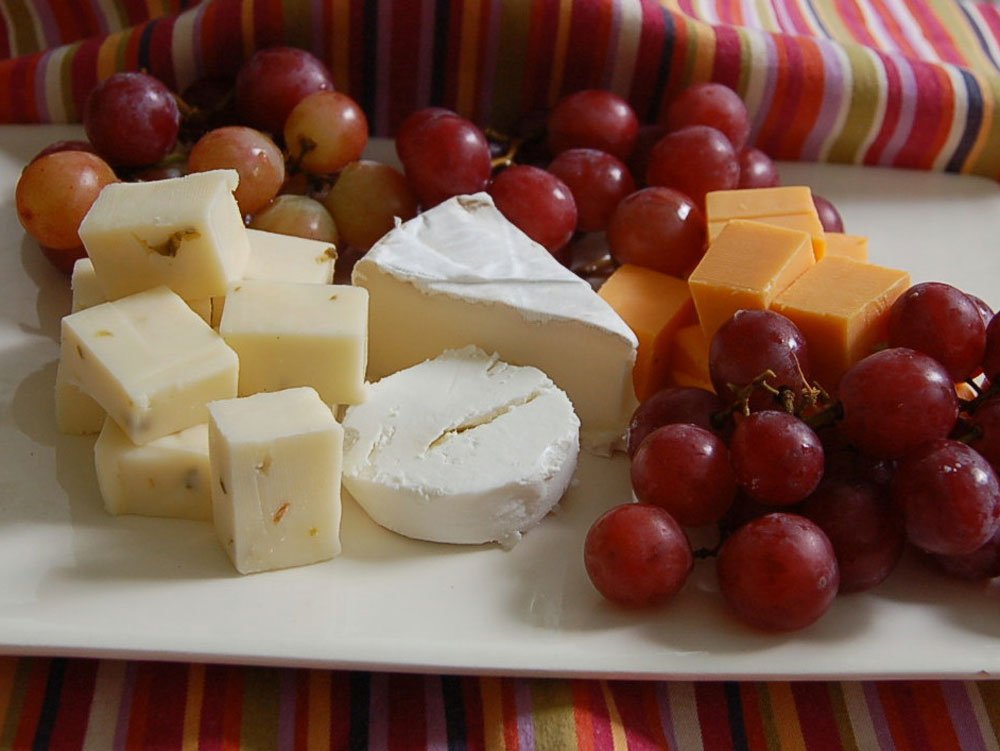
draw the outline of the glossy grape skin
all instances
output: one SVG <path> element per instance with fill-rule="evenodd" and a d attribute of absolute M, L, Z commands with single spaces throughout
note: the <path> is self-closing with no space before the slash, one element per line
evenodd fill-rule
<path fill-rule="evenodd" d="M 404 163 L 411 158 L 416 150 L 420 148 L 420 143 L 416 137 L 419 130 L 427 121 L 443 116 L 452 117 L 459 117 L 454 111 L 441 107 L 427 107 L 416 110 L 408 115 L 401 123 L 397 129 L 394 142 L 394 146 L 400 161 Z"/>
<path fill-rule="evenodd" d="M 733 470 L 740 485 L 754 499 L 763 503 L 784 506 L 800 502 L 815 490 L 823 476 L 825 455 L 821 441 L 812 429 L 796 416 L 782 411 L 766 410 L 755 412 L 737 421 L 730 442 Z"/>
<path fill-rule="evenodd" d="M 645 181 L 650 185 L 672 188 L 690 197 L 699 208 L 704 207 L 706 192 L 735 189 L 738 184 L 740 171 L 737 153 L 724 134 L 712 127 L 695 124 L 667 134 L 656 143 L 651 152 Z"/>
<path fill-rule="evenodd" d="M 730 453 L 722 439 L 707 429 L 693 424 L 675 423 L 658 428 L 646 436 L 632 458 L 630 473 L 632 487 L 638 501 L 665 508 L 681 526 L 702 526 L 719 521 L 731 506 L 736 493 L 736 481 L 730 461 Z"/>
<path fill-rule="evenodd" d="M 278 196 L 264 209 L 253 217 L 249 225 L 252 228 L 275 233 L 312 239 L 336 245 L 339 241 L 339 233 L 333 218 L 321 203 L 307 196 L 288 194 Z"/>
<path fill-rule="evenodd" d="M 780 185 L 780 177 L 777 167 L 768 155 L 756 148 L 747 148 L 740 152 L 738 156 L 739 170 L 738 189 L 747 189 L 773 187 Z"/>
<path fill-rule="evenodd" d="M 80 224 L 101 191 L 105 186 L 118 181 L 114 171 L 100 156 L 84 151 L 69 150 L 48 154 L 35 160 L 25 167 L 15 189 L 15 202 L 18 218 L 23 228 L 41 245 L 53 251 L 76 250 L 82 244 L 78 232 Z"/>
<path fill-rule="evenodd" d="M 979 548 L 969 553 L 958 555 L 943 555 L 937 554 L 931 555 L 931 559 L 948 575 L 956 578 L 974 581 L 981 581 L 1000 577 L 1000 527 L 988 541 Z"/>
<path fill-rule="evenodd" d="M 515 165 L 504 170 L 493 180 L 488 190 L 500 212 L 532 239 L 554 254 L 563 249 L 571 238 L 577 223 L 577 209 L 572 193 L 565 184 L 550 172 L 528 165 Z"/>
<path fill-rule="evenodd" d="M 739 310 L 715 332 L 709 345 L 709 371 L 714 390 L 727 403 L 736 398 L 738 390 L 746 386 L 767 370 L 773 371 L 775 376 L 767 378 L 767 383 L 775 388 L 789 388 L 797 393 L 811 381 L 811 370 L 808 346 L 804 336 L 791 320 L 777 312 L 765 310 Z M 758 387 L 750 396 L 748 405 L 751 410 L 774 408 L 778 403 L 773 395 Z"/>
<path fill-rule="evenodd" d="M 839 571 L 832 545 L 817 524 L 799 515 L 787 513 L 772 513 L 748 522 L 735 531 L 723 544 L 718 557 L 717 566 L 720 588 L 725 600 L 739 618 L 750 625 L 769 631 L 788 631 L 801 629 L 812 624 L 826 612 L 837 594 L 839 585 Z"/>
<path fill-rule="evenodd" d="M 547 122 L 549 148 L 554 155 L 573 148 L 591 148 L 606 152 L 625 162 L 629 159 L 635 144 L 639 128 L 638 118 L 630 105 L 618 95 L 606 90 L 588 89 L 571 94 L 559 100 L 550 112 Z"/>
<path fill-rule="evenodd" d="M 813 193 L 812 198 L 817 211 L 818 216 L 825 232 L 844 232 L 844 224 L 841 215 L 833 203 L 824 197 Z"/>
<path fill-rule="evenodd" d="M 123 72 L 114 74 L 97 85 L 87 98 L 82 119 L 87 136 L 96 151 L 110 164 L 123 167 L 140 167 L 156 163 L 169 154 L 176 144 L 180 125 L 180 111 L 172 94 L 162 82 L 147 74 L 135 72 Z"/>
<path fill-rule="evenodd" d="M 620 202 L 612 216 L 607 232 L 609 247 L 616 261 L 621 264 L 634 264 L 679 277 L 683 277 L 690 273 L 704 254 L 707 233 L 703 212 L 686 196 L 670 188 L 652 187 L 632 193 Z"/>
<path fill-rule="evenodd" d="M 919 548 L 927 552 L 948 555 L 960 555 L 973 552 L 988 542 L 1000 524 L 1000 486 L 995 472 L 986 460 L 966 444 L 948 439 L 937 439 L 925 443 L 901 459 L 891 486 L 893 502 L 903 511 L 908 539 Z"/>
<path fill-rule="evenodd" d="M 863 452 L 875 457 L 892 459 L 901 458 L 925 442 L 947 436 L 955 425 L 958 415 L 958 400 L 951 377 L 940 364 L 926 355 L 907 348 L 897 347 L 882 350 L 866 357 L 851 367 L 841 379 L 838 390 L 843 414 L 839 427 L 845 439 Z"/>
<path fill-rule="evenodd" d="M 743 101 L 735 91 L 721 84 L 713 82 L 704 82 L 690 86 L 680 93 L 669 105 L 666 118 L 667 127 L 671 130 L 676 130 L 693 125 L 705 125 L 713 127 L 723 133 L 736 151 L 740 151 L 746 144 L 750 131 L 749 115 Z"/>
<path fill-rule="evenodd" d="M 625 197 L 635 191 L 635 184 L 632 176 L 626 165 L 612 155 L 593 149 L 569 149 L 559 154 L 549 165 L 547 169 L 564 183 L 572 193 L 577 210 L 577 229 L 584 232 L 601 231 L 606 229 L 617 206 Z"/>
<path fill-rule="evenodd" d="M 988 380 L 992 382 L 997 381 L 1000 376 L 1000 314 L 996 314 L 992 319 L 987 327 L 985 347 L 984 350 L 982 368 Z"/>
<path fill-rule="evenodd" d="M 802 514 L 816 523 L 827 536 L 833 546 L 837 558 L 840 575 L 840 593 L 865 591 L 875 587 L 887 578 L 897 565 L 904 551 L 906 539 L 901 520 L 890 502 L 886 488 L 865 480 L 827 479 L 802 505 Z"/>
<path fill-rule="evenodd" d="M 958 382 L 975 375 L 982 363 L 986 339 L 986 328 L 979 309 L 970 298 L 954 286 L 940 282 L 925 282 L 912 285 L 892 305 L 889 313 L 888 342 L 891 347 L 909 347 L 932 357 L 945 367 L 954 382 Z"/>
<path fill-rule="evenodd" d="M 725 409 L 725 405 L 717 395 L 704 389 L 693 387 L 668 387 L 658 391 L 638 405 L 632 415 L 627 431 L 627 453 L 632 457 L 645 437 L 654 430 L 667 424 L 682 423 L 694 424 L 711 431 L 723 438 L 727 437 L 730 431 L 730 424 L 728 420 L 720 426 L 713 424 L 713 416 L 720 414 Z"/>
<path fill-rule="evenodd" d="M 368 142 L 368 124 L 366 116 L 360 107 L 351 97 L 337 91 L 320 91 L 308 95 L 293 108 L 285 121 L 284 138 L 291 162 L 302 169 L 315 174 L 334 174 L 349 163 L 360 158 Z"/>
<path fill-rule="evenodd" d="M 396 218 L 405 221 L 414 217 L 417 212 L 416 198 L 403 174 L 392 166 L 368 160 L 358 160 L 347 165 L 340 173 L 336 182 L 323 199 L 323 203 L 330 212 L 345 243 L 356 248 L 367 250 L 387 232 L 392 229 Z"/>
<path fill-rule="evenodd" d="M 973 428 L 974 434 L 968 441 L 969 445 L 979 453 L 992 465 L 995 470 L 1000 471 L 1000 395 L 995 395 L 982 402 L 968 419 L 969 425 Z"/>
<path fill-rule="evenodd" d="M 624 504 L 611 509 L 596 520 L 589 530 L 584 543 L 584 564 L 593 586 L 607 599 L 626 608 L 640 608 L 661 605 L 673 598 L 683 586 L 693 567 L 693 556 L 689 541 L 678 523 L 664 509 L 648 504 Z"/>
<path fill-rule="evenodd" d="M 239 174 L 239 183 L 234 193 L 242 215 L 254 214 L 275 197 L 282 186 L 285 178 L 284 158 L 276 144 L 263 132 L 243 126 L 229 126 L 211 130 L 199 139 L 192 148 L 188 158 L 188 168 L 192 173 L 220 169 L 235 169 Z"/>
<path fill-rule="evenodd" d="M 244 124 L 275 135 L 282 134 L 288 116 L 296 105 L 308 95 L 320 91 L 332 91 L 334 87 L 331 73 L 322 61 L 305 50 L 289 47 L 272 47 L 256 51 L 241 67 L 235 81 L 235 101 L 239 117 Z"/>
<path fill-rule="evenodd" d="M 469 120 L 453 115 L 441 115 L 426 118 L 408 131 L 405 139 L 397 135 L 397 148 L 408 180 L 423 208 L 430 208 L 454 196 L 482 191 L 487 186 L 492 170 L 489 144 L 483 133 Z"/>

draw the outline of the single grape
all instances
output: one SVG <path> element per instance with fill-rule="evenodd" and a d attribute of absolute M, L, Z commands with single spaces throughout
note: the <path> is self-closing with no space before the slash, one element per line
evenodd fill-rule
<path fill-rule="evenodd" d="M 969 426 L 973 429 L 973 435 L 968 441 L 969 445 L 979 453 L 992 465 L 995 470 L 1000 471 L 1000 396 L 993 396 L 980 403 L 975 411 L 967 418 Z"/>
<path fill-rule="evenodd" d="M 288 194 L 278 196 L 266 207 L 253 217 L 249 225 L 252 228 L 275 233 L 312 239 L 336 245 L 339 241 L 339 235 L 335 222 L 323 204 L 307 196 Z"/>
<path fill-rule="evenodd" d="M 624 162 L 628 160 L 634 147 L 639 127 L 638 117 L 630 105 L 618 95 L 606 90 L 588 89 L 571 94 L 558 101 L 550 113 L 547 122 L 549 148 L 554 155 L 573 148 L 591 148 L 609 153 Z"/>
<path fill-rule="evenodd" d="M 149 75 L 137 72 L 120 72 L 112 75 L 96 86 L 86 100 L 82 119 L 87 136 L 97 152 L 112 165 L 126 167 L 140 167 L 156 163 L 168 155 L 176 145 L 180 124 L 180 112 L 175 98 L 163 83 Z"/>
<path fill-rule="evenodd" d="M 960 555 L 973 552 L 988 542 L 1000 524 L 1000 485 L 995 472 L 986 460 L 966 444 L 948 439 L 939 439 L 926 442 L 901 458 L 891 487 L 893 500 L 903 511 L 908 540 L 926 552 L 950 555 Z"/>
<path fill-rule="evenodd" d="M 969 553 L 956 555 L 949 555 L 934 554 L 930 557 L 944 572 L 953 577 L 973 581 L 980 581 L 1000 577 L 1000 526 L 985 545 Z"/>
<path fill-rule="evenodd" d="M 606 599 L 628 608 L 636 608 L 660 605 L 671 599 L 683 586 L 693 567 L 693 556 L 689 541 L 678 523 L 662 508 L 646 504 L 625 504 L 612 508 L 597 519 L 589 530 L 584 543 L 584 561 L 586 570 L 593 585 Z"/>
<path fill-rule="evenodd" d="M 840 592 L 847 593 L 871 589 L 886 579 L 896 566 L 902 555 L 906 540 L 902 522 L 889 500 L 886 488 L 866 480 L 825 479 L 819 488 L 807 499 L 802 508 L 803 515 L 815 522 L 827 536 L 834 548 L 840 573 Z"/>
<path fill-rule="evenodd" d="M 813 202 L 824 230 L 828 232 L 844 232 L 844 225 L 841 215 L 832 202 L 822 196 L 812 193 Z"/>
<path fill-rule="evenodd" d="M 616 206 L 628 195 L 635 191 L 635 183 L 627 167 L 614 156 L 594 149 L 569 149 L 559 154 L 548 166 L 548 170 L 563 182 L 572 193 L 577 209 L 577 229 L 586 232 L 606 230 Z"/>
<path fill-rule="evenodd" d="M 478 192 L 486 188 L 492 171 L 489 144 L 483 133 L 470 121 L 455 115 L 440 114 L 426 117 L 406 132 L 403 141 L 397 136 L 397 148 L 408 180 L 423 207 L 430 208 L 453 196 Z"/>
<path fill-rule="evenodd" d="M 693 424 L 675 423 L 657 428 L 644 439 L 632 459 L 630 472 L 632 488 L 639 503 L 651 503 L 665 509 L 683 526 L 702 526 L 719 521 L 730 507 L 736 494 L 736 481 L 730 461 L 730 453 L 722 439 L 705 428 Z"/>
<path fill-rule="evenodd" d="M 627 449 L 629 456 L 633 456 L 644 438 L 655 429 L 668 424 L 681 423 L 690 423 L 711 431 L 725 439 L 729 435 L 730 421 L 717 425 L 713 418 L 722 413 L 726 406 L 716 394 L 700 388 L 692 387 L 668 387 L 658 391 L 641 403 L 634 411 L 629 424 L 627 434 Z"/>
<path fill-rule="evenodd" d="M 348 245 L 364 250 L 369 249 L 376 241 L 393 228 L 396 218 L 404 222 L 417 214 L 417 202 L 403 174 L 390 165 L 368 160 L 359 160 L 349 164 L 342 170 L 333 186 L 324 198 L 323 203 L 330 212 L 342 239 Z"/>
<path fill-rule="evenodd" d="M 397 129 L 394 144 L 399 160 L 403 163 L 411 159 L 415 152 L 421 148 L 421 141 L 415 136 L 424 123 L 440 116 L 459 117 L 454 111 L 441 107 L 426 107 L 414 111 L 403 120 Z"/>
<path fill-rule="evenodd" d="M 235 169 L 239 174 L 239 184 L 234 194 L 242 215 L 254 214 L 268 204 L 277 194 L 284 182 L 285 176 L 284 161 L 281 151 L 267 134 L 245 126 L 228 126 L 211 130 L 199 139 L 192 148 L 188 160 L 188 168 L 192 173 L 220 169 Z"/>
<path fill-rule="evenodd" d="M 320 91 L 332 91 L 334 87 L 331 73 L 323 62 L 305 50 L 288 47 L 272 47 L 256 51 L 241 67 L 235 82 L 235 99 L 237 111 L 243 123 L 260 130 L 277 135 L 283 132 L 285 122 L 293 108 L 308 95 Z"/>
<path fill-rule="evenodd" d="M 754 148 L 747 148 L 739 153 L 738 158 L 740 173 L 737 188 L 744 189 L 775 187 L 780 184 L 780 177 L 777 167 L 771 158 L 761 150 Z"/>
<path fill-rule="evenodd" d="M 908 347 L 932 357 L 945 367 L 954 382 L 958 382 L 973 376 L 980 368 L 986 343 L 986 328 L 979 309 L 969 297 L 954 286 L 940 282 L 926 282 L 913 285 L 894 302 L 889 311 L 888 342 L 891 347 Z"/>
<path fill-rule="evenodd" d="M 983 357 L 982 368 L 987 378 L 991 382 L 1000 381 L 1000 314 L 996 314 L 992 319 L 987 327 L 985 347 Z"/>
<path fill-rule="evenodd" d="M 284 136 L 290 159 L 304 170 L 316 174 L 331 174 L 337 172 L 349 163 L 360 158 L 368 142 L 368 122 L 360 106 L 350 97 L 337 91 L 319 91 L 306 96 L 292 110 L 285 121 Z"/>
<path fill-rule="evenodd" d="M 994 315 L 993 309 L 983 300 L 978 296 L 966 293 L 966 295 L 976 307 L 980 314 L 984 322 L 984 326 L 988 326 Z"/>
<path fill-rule="evenodd" d="M 572 192 L 557 176 L 542 169 L 528 165 L 514 165 L 502 171 L 489 186 L 489 192 L 501 213 L 530 237 L 554 254 L 558 254 L 570 240 L 577 223 L 577 211 Z"/>
<path fill-rule="evenodd" d="M 875 457 L 892 459 L 902 457 L 925 442 L 948 436 L 958 418 L 958 400 L 953 383 L 947 371 L 936 361 L 928 356 L 907 348 L 896 347 L 882 350 L 866 357 L 848 369 L 839 384 L 839 395 L 843 412 L 840 428 L 846 440 L 863 452 Z"/>
<path fill-rule="evenodd" d="M 817 524 L 799 515 L 787 513 L 773 513 L 747 522 L 723 542 L 718 558 L 717 566 L 720 588 L 725 600 L 741 620 L 758 628 L 774 631 L 785 631 L 801 629 L 815 622 L 826 612 L 837 594 L 839 585 L 839 571 L 833 546 Z"/>
<path fill-rule="evenodd" d="M 703 213 L 687 196 L 668 188 L 653 187 L 640 190 L 626 197 L 620 202 L 612 215 L 607 232 L 608 243 L 613 256 L 619 264 L 635 264 L 668 274 L 683 277 L 690 273 L 704 254 L 706 242 L 706 227 Z"/>
<path fill-rule="evenodd" d="M 738 483 L 753 498 L 763 503 L 784 506 L 800 502 L 815 490 L 823 476 L 824 466 L 824 452 L 822 444 L 815 432 L 798 417 L 782 411 L 766 410 L 752 413 L 736 423 L 730 442 L 733 469 Z"/>
<path fill-rule="evenodd" d="M 767 384 L 775 389 L 788 389 L 797 394 L 810 383 L 811 369 L 807 343 L 803 334 L 793 322 L 781 314 L 766 310 L 739 310 L 715 332 L 711 340 L 709 350 L 709 372 L 713 387 L 724 401 L 731 403 L 756 379 L 769 370 L 775 375 L 766 377 Z M 763 387 L 757 387 L 749 394 L 748 405 L 751 410 L 774 409 L 781 401 Z"/>
<path fill-rule="evenodd" d="M 711 191 L 735 189 L 738 185 L 740 170 L 736 152 L 724 134 L 712 127 L 703 125 L 693 125 L 669 133 L 657 142 L 651 151 L 646 180 L 649 185 L 673 188 L 688 196 L 700 207 L 704 206 L 706 193 Z"/>
<path fill-rule="evenodd" d="M 15 188 L 15 201 L 18 218 L 23 228 L 41 245 L 53 251 L 76 250 L 81 244 L 78 232 L 80 224 L 102 189 L 107 185 L 119 181 L 111 167 L 97 155 L 84 151 L 69 150 L 48 154 L 35 160 L 25 167 Z"/>
<path fill-rule="evenodd" d="M 692 85 L 681 92 L 670 104 L 667 111 L 666 124 L 671 131 L 694 125 L 705 125 L 713 127 L 723 133 L 736 151 L 740 151 L 746 144 L 750 131 L 750 120 L 745 104 L 735 91 L 719 83 L 707 82 Z"/>

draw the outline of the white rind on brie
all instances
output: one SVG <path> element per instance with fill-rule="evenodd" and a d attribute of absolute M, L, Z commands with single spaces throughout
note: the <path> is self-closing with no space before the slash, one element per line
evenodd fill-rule
<path fill-rule="evenodd" d="M 571 481 L 578 457 L 580 423 L 567 396 L 538 368 L 511 366 L 474 347 L 444 352 L 440 356 L 394 374 L 371 385 L 368 402 L 350 407 L 344 415 L 345 444 L 343 484 L 372 518 L 382 526 L 409 537 L 438 542 L 475 544 L 496 541 L 509 545 L 556 506 Z"/>
<path fill-rule="evenodd" d="M 581 421 L 585 445 L 604 453 L 620 438 L 635 405 L 632 377 L 637 341 L 635 335 L 608 304 L 594 293 L 590 285 L 560 264 L 551 254 L 520 231 L 497 210 L 488 193 L 453 198 L 395 228 L 380 240 L 354 267 L 352 283 L 368 288 L 370 295 L 369 380 L 374 380 L 433 357 L 445 349 L 474 345 L 498 354 L 506 362 L 540 368 L 569 396 Z"/>

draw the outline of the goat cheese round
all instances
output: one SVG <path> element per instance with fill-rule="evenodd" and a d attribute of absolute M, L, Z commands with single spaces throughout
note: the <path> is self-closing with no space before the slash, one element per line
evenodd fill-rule
<path fill-rule="evenodd" d="M 580 423 L 567 396 L 538 368 L 510 365 L 474 346 L 445 351 L 439 356 L 388 376 L 371 385 L 367 402 L 349 407 L 342 422 L 345 432 L 343 484 L 376 523 L 403 535 L 428 541 L 473 544 L 495 541 L 508 545 L 517 541 L 521 533 L 541 520 L 561 499 L 572 478 L 578 458 Z"/>

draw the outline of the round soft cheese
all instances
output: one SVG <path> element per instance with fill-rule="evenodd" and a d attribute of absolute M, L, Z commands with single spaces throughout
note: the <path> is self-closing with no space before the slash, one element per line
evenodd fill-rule
<path fill-rule="evenodd" d="M 348 408 L 342 421 L 345 432 L 343 485 L 377 523 L 404 536 L 436 542 L 476 544 L 493 541 L 511 545 L 521 533 L 542 519 L 558 502 L 572 479 L 578 457 L 580 424 L 569 398 L 538 368 L 509 365 L 475 347 L 446 351 L 435 358 L 388 376 L 371 385 L 366 402 Z"/>

